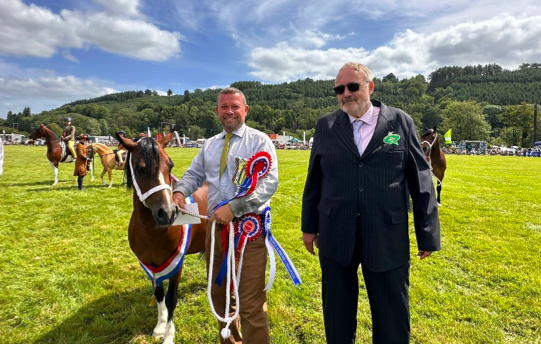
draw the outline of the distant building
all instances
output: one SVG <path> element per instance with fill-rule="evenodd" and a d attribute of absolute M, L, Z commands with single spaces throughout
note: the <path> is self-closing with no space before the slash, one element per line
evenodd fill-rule
<path fill-rule="evenodd" d="M 288 135 L 270 134 L 269 133 L 269 137 L 273 143 L 277 143 L 282 145 L 286 145 L 289 141 L 293 139 L 295 137 Z"/>

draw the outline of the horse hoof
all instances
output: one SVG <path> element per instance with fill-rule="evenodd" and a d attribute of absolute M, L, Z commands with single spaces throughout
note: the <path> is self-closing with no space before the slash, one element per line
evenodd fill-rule
<path fill-rule="evenodd" d="M 163 339 L 164 337 L 164 333 L 159 333 L 153 332 L 152 337 L 159 339 Z"/>
<path fill-rule="evenodd" d="M 441 207 L 441 203 L 437 202 L 439 203 L 437 203 L 438 207 Z"/>

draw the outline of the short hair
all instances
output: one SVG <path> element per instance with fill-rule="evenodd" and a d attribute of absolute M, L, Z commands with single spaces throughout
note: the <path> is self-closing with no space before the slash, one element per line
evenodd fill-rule
<path fill-rule="evenodd" d="M 356 71 L 361 73 L 365 75 L 366 81 L 372 81 L 373 77 L 372 72 L 369 70 L 370 69 L 362 64 L 354 62 L 347 62 L 347 63 L 343 65 L 340 69 L 338 73 L 343 69 L 347 68 L 351 68 L 356 70 Z"/>
<path fill-rule="evenodd" d="M 246 105 L 247 105 L 246 99 L 243 93 L 243 92 L 236 88 L 232 87 L 227 87 L 225 88 L 219 92 L 217 99 L 217 105 L 218 105 L 220 97 L 223 94 L 233 94 L 237 93 L 241 95 L 245 106 Z"/>

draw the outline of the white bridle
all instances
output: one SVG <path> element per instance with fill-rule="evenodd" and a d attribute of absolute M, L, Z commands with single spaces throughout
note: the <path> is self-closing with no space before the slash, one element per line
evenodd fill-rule
<path fill-rule="evenodd" d="M 130 169 L 132 177 L 132 182 L 137 194 L 140 201 L 145 207 L 149 208 L 147 204 L 146 203 L 146 199 L 155 193 L 162 190 L 167 189 L 172 193 L 172 185 L 165 184 L 161 184 L 154 187 L 143 194 L 142 193 L 138 185 L 136 180 L 135 175 L 132 164 L 132 154 L 130 154 L 130 162 L 129 160 Z M 172 179 L 171 182 L 172 184 Z"/>

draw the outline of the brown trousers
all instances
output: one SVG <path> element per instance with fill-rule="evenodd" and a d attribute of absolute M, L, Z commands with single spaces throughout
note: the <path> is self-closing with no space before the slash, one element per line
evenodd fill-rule
<path fill-rule="evenodd" d="M 265 272 L 267 260 L 267 252 L 263 235 L 254 241 L 246 243 L 239 287 L 240 308 L 239 317 L 230 324 L 231 335 L 226 341 L 219 335 L 221 344 L 270 344 L 270 339 L 267 312 L 265 285 Z M 217 225 L 215 240 L 211 295 L 215 310 L 220 316 L 224 316 L 226 296 L 226 280 L 219 286 L 214 282 L 223 261 L 224 253 L 222 242 L 221 225 Z M 209 266 L 211 237 L 212 223 L 208 222 L 206 236 L 206 253 L 207 273 Z M 235 299 L 231 291 L 230 316 L 234 314 Z M 225 327 L 225 323 L 219 321 L 219 330 Z"/>

